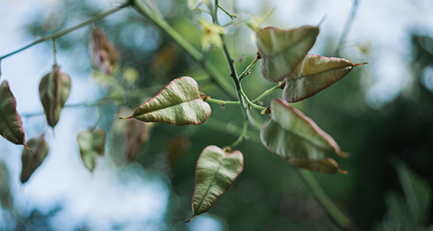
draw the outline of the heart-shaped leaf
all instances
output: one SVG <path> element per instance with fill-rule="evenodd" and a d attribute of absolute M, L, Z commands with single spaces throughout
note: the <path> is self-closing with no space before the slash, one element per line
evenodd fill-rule
<path fill-rule="evenodd" d="M 207 120 L 211 113 L 211 107 L 201 98 L 196 81 L 190 77 L 180 77 L 172 81 L 167 85 L 155 96 L 138 107 L 134 112 L 132 116 L 120 119 L 127 119 L 134 118 L 146 122 L 153 122 L 166 123 L 178 126 L 193 124 L 200 124 Z"/>
<path fill-rule="evenodd" d="M 195 216 L 199 215 L 207 211 L 211 208 L 218 198 L 222 196 L 231 186 L 239 175 L 243 169 L 243 156 L 241 152 L 235 151 L 229 153 L 216 146 L 208 146 L 203 150 L 198 159 L 196 167 L 195 186 L 192 204 L 194 215 L 190 220 Z"/>
<path fill-rule="evenodd" d="M 22 156 L 21 154 L 22 167 L 20 181 L 23 183 L 27 182 L 33 173 L 42 163 L 48 154 L 49 150 L 48 144 L 46 142 L 43 134 L 38 138 L 33 138 L 28 141 L 27 145 L 32 151 L 27 150 L 29 149 L 23 149 Z"/>
<path fill-rule="evenodd" d="M 58 122 L 60 117 L 61 111 L 64 106 L 67 99 L 69 95 L 71 87 L 71 81 L 69 75 L 60 71 L 60 67 L 56 65 L 53 66 L 53 71 L 43 76 L 40 82 L 39 86 L 39 90 L 40 100 L 43 106 L 47 121 L 47 122 L 53 129 Z"/>
<path fill-rule="evenodd" d="M 104 31 L 95 26 L 93 30 L 90 37 L 90 53 L 92 64 L 95 68 L 108 75 L 110 75 L 118 61 L 119 57 L 116 49 L 104 32 Z"/>
<path fill-rule="evenodd" d="M 340 149 L 334 139 L 318 127 L 312 120 L 296 109 L 292 107 L 287 103 L 281 99 L 273 99 L 271 103 L 271 114 L 262 126 L 260 133 L 261 140 L 264 146 L 274 153 L 287 160 L 293 158 L 297 158 L 291 161 L 296 165 L 304 167 L 308 167 L 303 160 L 321 161 L 310 165 L 312 170 L 316 168 L 324 168 L 317 166 L 325 164 L 324 160 L 336 154 L 343 156 L 347 156 Z M 328 166 L 330 163 L 326 163 Z"/>
<path fill-rule="evenodd" d="M 10 89 L 7 81 L 3 81 L 0 86 L 0 135 L 9 141 L 15 144 L 23 144 L 25 147 L 25 136 L 24 131 L 22 126 L 22 122 L 20 117 L 16 110 L 16 102 L 15 98 Z"/>
<path fill-rule="evenodd" d="M 348 60 L 340 58 L 331 58 L 308 54 L 303 60 L 302 62 L 297 65 L 293 73 L 287 76 L 285 86 L 283 93 L 283 98 L 289 102 L 297 102 L 312 96 L 330 86 L 340 80 L 345 76 L 356 66 L 361 64 L 354 65 L 353 63 Z"/>
<path fill-rule="evenodd" d="M 97 158 L 104 155 L 106 139 L 106 133 L 103 128 L 99 128 L 93 130 L 80 132 L 77 138 L 78 143 L 80 150 L 81 157 L 87 169 L 92 172 L 96 166 Z"/>
<path fill-rule="evenodd" d="M 276 28 L 269 27 L 259 30 L 256 34 L 256 44 L 262 59 L 261 66 L 261 73 L 268 81 L 275 82 L 279 81 L 291 74 L 298 63 L 302 61 L 314 44 L 319 33 L 319 28 L 315 26 L 305 26 L 291 30 L 280 30 Z"/>

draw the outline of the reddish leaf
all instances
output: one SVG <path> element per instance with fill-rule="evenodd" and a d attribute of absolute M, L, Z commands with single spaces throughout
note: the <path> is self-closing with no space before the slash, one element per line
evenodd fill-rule
<path fill-rule="evenodd" d="M 117 50 L 108 38 L 104 32 L 104 31 L 95 26 L 93 30 L 90 37 L 90 53 L 92 64 L 95 68 L 99 69 L 102 72 L 109 75 L 111 74 L 114 68 L 115 64 L 117 64 L 119 57 Z"/>

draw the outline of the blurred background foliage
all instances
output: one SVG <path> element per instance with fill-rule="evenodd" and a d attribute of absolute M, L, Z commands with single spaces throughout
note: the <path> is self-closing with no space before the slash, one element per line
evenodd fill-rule
<path fill-rule="evenodd" d="M 103 117 L 99 125 L 104 127 L 109 134 L 106 158 L 111 161 L 102 162 L 126 180 L 130 174 L 144 174 L 143 178 L 157 176 L 169 189 L 169 197 L 163 223 L 156 226 L 142 227 L 142 230 L 198 230 L 191 224 L 183 224 L 191 216 L 191 200 L 193 192 L 195 165 L 199 154 L 207 145 L 227 146 L 238 137 L 241 125 L 241 112 L 237 106 L 221 106 L 212 104 L 212 116 L 203 125 L 197 126 L 176 127 L 165 124 L 158 124 L 148 128 L 150 135 L 138 149 L 135 160 L 129 160 L 125 157 L 127 138 L 122 132 L 122 125 L 115 118 L 126 115 L 120 108 L 133 109 L 155 94 L 167 83 L 177 77 L 186 75 L 194 77 L 199 83 L 200 90 L 213 98 L 229 99 L 188 55 L 161 31 L 133 10 L 127 9 L 121 14 L 117 13 L 97 22 L 98 26 L 105 31 L 120 53 L 121 61 L 117 72 L 110 78 L 91 70 L 88 59 L 88 43 L 91 26 L 57 39 L 58 52 L 72 60 L 63 59 L 80 78 L 90 78 L 101 86 L 102 97 L 100 103 Z M 350 153 L 350 159 L 337 158 L 341 168 L 350 171 L 348 175 L 328 175 L 313 173 L 330 197 L 353 222 L 353 230 L 407 230 L 403 221 L 390 210 L 386 197 L 390 192 L 403 193 L 405 186 L 401 186 L 396 170 L 391 163 L 393 159 L 400 159 L 415 174 L 413 179 L 421 180 L 432 187 L 433 177 L 433 94 L 433 39 L 427 35 L 408 31 L 412 39 L 412 51 L 407 63 L 411 71 L 411 82 L 395 99 L 379 107 L 370 107 L 366 99 L 365 79 L 371 74 L 367 68 L 357 68 L 348 76 L 327 90 L 295 105 L 335 139 L 343 150 Z M 231 189 L 219 199 L 208 214 L 220 224 L 205 230 L 335 230 L 334 225 L 294 169 L 262 146 L 256 132 L 236 148 L 244 154 L 244 170 Z M 41 36 L 48 35 L 86 19 L 95 13 L 104 10 L 96 2 L 80 0 L 76 1 L 64 0 L 41 10 L 35 10 L 32 18 L 22 30 L 31 35 Z M 52 221 L 62 209 L 62 200 L 49 211 L 40 211 L 35 207 L 31 213 L 22 214 L 14 209 L 14 196 L 9 189 L 10 181 L 19 181 L 6 173 L 9 166 L 0 163 L 0 192 L 4 221 L 10 223 L 0 227 L 6 230 L 53 230 Z M 184 1 L 155 1 L 168 22 L 200 51 L 201 28 Z M 250 30 L 243 24 L 241 16 L 238 27 L 228 27 L 228 42 L 238 70 L 242 71 L 255 57 L 255 47 L 250 41 Z M 246 92 L 252 99 L 273 85 L 262 78 L 257 64 L 243 84 Z M 230 81 L 228 68 L 220 50 L 216 48 L 206 54 L 206 58 Z M 333 56 L 337 41 L 322 36 L 321 41 L 326 43 L 320 55 Z M 357 54 L 343 52 L 342 57 L 362 61 L 359 57 L 368 59 L 368 47 Z M 428 212 L 431 207 L 431 199 L 427 205 L 427 213 L 422 228 L 432 223 L 433 217 Z M 276 92 L 262 100 L 264 105 L 269 105 L 270 99 L 280 96 L 281 92 Z M 93 230 L 83 221 L 76 226 L 76 230 Z M 120 224 L 111 226 L 110 230 L 130 230 Z M 94 117 L 94 108 L 86 107 L 89 117 Z M 51 44 L 46 43 L 45 52 L 49 56 Z M 234 10 L 228 2 L 224 2 L 229 10 Z M 38 178 L 37 172 L 31 177 Z"/>

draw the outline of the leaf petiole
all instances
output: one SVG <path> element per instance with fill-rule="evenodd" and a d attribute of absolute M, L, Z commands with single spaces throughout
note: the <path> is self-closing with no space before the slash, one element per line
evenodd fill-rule
<path fill-rule="evenodd" d="M 283 89 L 285 84 L 284 80 L 283 82 L 281 82 L 277 85 L 269 89 L 262 93 L 262 94 L 252 101 L 254 103 L 258 102 L 260 100 L 274 91 L 278 89 Z"/>
<path fill-rule="evenodd" d="M 226 101 L 217 99 L 209 98 L 208 99 L 204 101 L 209 102 L 210 102 L 219 104 L 223 106 L 226 105 L 238 105 L 241 103 L 238 101 Z"/>
<path fill-rule="evenodd" d="M 237 16 L 236 14 L 232 14 L 230 13 L 226 10 L 219 4 L 218 3 L 218 8 L 220 9 L 227 15 L 232 19 L 230 20 L 233 20 L 238 17 Z"/>
<path fill-rule="evenodd" d="M 238 79 L 240 83 L 244 78 L 250 74 L 250 71 L 257 61 L 261 59 L 261 56 L 258 52 L 256 57 L 247 67 L 240 75 Z"/>
<path fill-rule="evenodd" d="M 248 124 L 248 120 L 244 120 L 244 122 L 241 134 L 240 135 L 236 141 L 228 147 L 231 149 L 232 149 L 245 139 L 247 136 Z"/>

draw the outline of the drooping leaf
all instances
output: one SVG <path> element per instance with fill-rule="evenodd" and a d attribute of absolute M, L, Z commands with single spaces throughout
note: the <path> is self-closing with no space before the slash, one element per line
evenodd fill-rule
<path fill-rule="evenodd" d="M 285 158 L 286 161 L 291 164 L 297 167 L 303 168 L 328 174 L 333 174 L 338 172 L 341 173 L 346 174 L 347 172 L 343 170 L 340 169 L 337 163 L 334 159 L 327 157 L 329 158 L 318 160 L 312 160 L 300 158 Z"/>
<path fill-rule="evenodd" d="M 10 175 L 8 170 L 6 166 L 3 162 L 4 161 L 0 161 L 0 199 L 1 207 L 8 210 L 12 210 L 13 208 L 13 202 L 10 190 L 9 177 Z"/>
<path fill-rule="evenodd" d="M 128 159 L 131 160 L 135 159 L 138 153 L 140 147 L 147 143 L 150 137 L 150 132 L 151 134 L 152 127 L 150 123 L 145 123 L 135 120 L 129 120 L 128 122 L 127 120 L 126 131 L 126 149 L 125 154 Z"/>
<path fill-rule="evenodd" d="M 21 183 L 27 182 L 33 173 L 42 163 L 48 154 L 49 150 L 48 144 L 46 142 L 43 135 L 39 136 L 41 137 L 31 139 L 27 142 L 27 146 L 33 151 L 29 151 L 28 149 L 23 149 L 22 156 L 21 154 L 22 167 L 20 179 Z"/>
<path fill-rule="evenodd" d="M 261 73 L 268 81 L 275 82 L 279 81 L 288 76 L 293 72 L 297 64 L 300 63 L 314 44 L 317 36 L 319 32 L 319 28 L 315 26 L 305 26 L 291 30 L 280 30 L 276 28 L 269 27 L 259 30 L 256 34 L 256 44 L 262 59 L 261 66 Z"/>
<path fill-rule="evenodd" d="M 432 192 L 430 187 L 428 183 L 418 176 L 407 167 L 403 162 L 395 160 L 394 165 L 397 171 L 401 186 L 404 192 L 406 201 L 414 223 L 419 226 L 424 224 L 429 213 L 429 210 L 432 198 Z"/>
<path fill-rule="evenodd" d="M 25 145 L 25 136 L 24 131 L 22 125 L 21 117 L 19 115 L 16 110 L 16 102 L 15 98 L 10 89 L 7 81 L 3 81 L 0 86 L 0 135 L 9 141 L 15 144 L 21 144 Z"/>
<path fill-rule="evenodd" d="M 192 206 L 194 214 L 193 217 L 201 214 L 209 210 L 213 206 L 217 199 L 223 195 L 231 186 L 239 175 L 243 169 L 243 156 L 241 152 L 235 151 L 228 153 L 216 146 L 207 146 L 202 152 L 197 160 L 194 193 L 192 202 Z"/>
<path fill-rule="evenodd" d="M 289 102 L 297 102 L 312 96 L 330 86 L 340 80 L 345 76 L 356 66 L 348 60 L 340 58 L 331 58 L 308 54 L 296 67 L 293 73 L 287 76 L 284 90 L 283 91 L 283 98 Z"/>
<path fill-rule="evenodd" d="M 87 169 L 92 172 L 96 166 L 97 158 L 104 155 L 106 139 L 106 133 L 103 128 L 99 128 L 93 130 L 80 132 L 77 138 L 78 143 L 80 150 L 81 157 Z"/>
<path fill-rule="evenodd" d="M 108 75 L 110 75 L 114 69 L 114 68 L 118 61 L 119 57 L 118 53 L 115 47 L 108 38 L 104 32 L 104 31 L 99 28 L 95 26 L 93 30 L 90 37 L 90 53 L 92 64 L 95 68 Z"/>
<path fill-rule="evenodd" d="M 127 119 L 134 118 L 146 122 L 153 122 L 166 123 L 178 126 L 193 124 L 200 124 L 207 120 L 211 113 L 211 109 L 208 103 L 204 102 L 200 95 L 196 81 L 190 77 L 180 77 L 172 81 L 167 85 L 155 96 L 138 107 L 135 111 L 132 116 L 120 119 Z"/>
<path fill-rule="evenodd" d="M 315 170 L 319 169 L 323 172 L 333 171 L 327 170 L 331 164 L 328 158 L 336 154 L 343 156 L 347 155 L 341 151 L 334 139 L 318 127 L 312 120 L 296 109 L 291 106 L 281 99 L 273 99 L 271 103 L 271 114 L 262 126 L 260 133 L 261 140 L 264 146 L 272 152 L 280 156 L 284 159 L 298 166 Z M 315 162 L 307 164 L 306 159 Z"/>
<path fill-rule="evenodd" d="M 71 81 L 69 75 L 60 71 L 60 67 L 56 65 L 53 66 L 53 71 L 43 76 L 40 82 L 39 87 L 39 92 L 40 100 L 43 106 L 47 121 L 50 126 L 54 128 L 58 122 L 60 117 L 61 112 L 65 104 L 70 92 L 71 86 Z"/>

